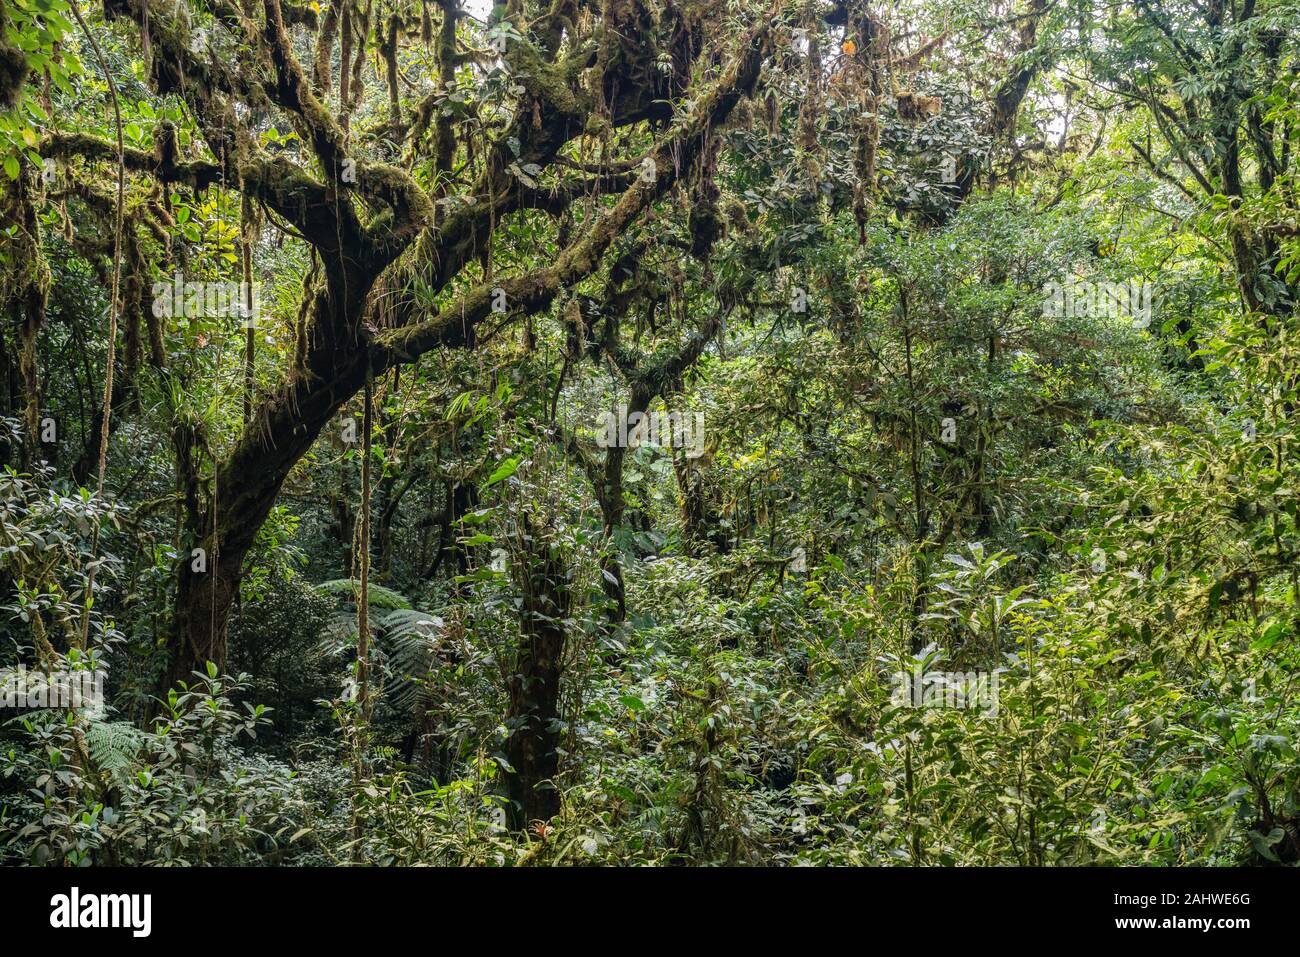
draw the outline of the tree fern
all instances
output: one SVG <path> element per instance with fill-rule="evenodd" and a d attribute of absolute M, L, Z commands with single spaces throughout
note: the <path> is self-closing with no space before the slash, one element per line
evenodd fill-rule
<path fill-rule="evenodd" d="M 398 592 L 372 583 L 368 587 L 368 604 L 372 607 L 395 610 L 412 608 L 410 601 Z M 321 593 L 342 597 L 355 603 L 358 586 L 354 579 L 336 579 L 323 582 L 315 586 Z"/>
<path fill-rule="evenodd" d="M 442 619 L 424 612 L 412 609 L 395 610 L 384 617 L 378 643 L 384 655 L 388 682 L 384 695 L 393 706 L 400 709 L 410 708 L 417 704 L 424 677 L 435 667 L 437 652 L 444 628 Z"/>

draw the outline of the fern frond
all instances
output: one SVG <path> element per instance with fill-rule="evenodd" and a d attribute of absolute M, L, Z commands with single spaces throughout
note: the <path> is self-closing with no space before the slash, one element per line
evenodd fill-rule
<path fill-rule="evenodd" d="M 124 721 L 106 722 L 91 721 L 85 729 L 85 738 L 91 758 L 100 769 L 116 777 L 128 773 L 148 738 L 149 734 Z"/>
<path fill-rule="evenodd" d="M 398 592 L 373 583 L 368 586 L 369 606 L 387 609 L 411 609 L 411 602 Z M 315 588 L 322 593 L 339 597 L 355 602 L 358 585 L 354 579 L 335 579 L 317 584 Z"/>
<path fill-rule="evenodd" d="M 397 709 L 413 709 L 418 703 L 423 680 L 435 666 L 437 653 L 444 630 L 442 618 L 414 609 L 395 610 L 384 617 L 378 643 L 384 652 L 390 679 L 384 694 Z"/>

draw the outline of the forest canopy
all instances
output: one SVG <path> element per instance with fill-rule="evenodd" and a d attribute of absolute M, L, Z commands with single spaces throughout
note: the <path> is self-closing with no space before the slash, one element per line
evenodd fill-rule
<path fill-rule="evenodd" d="M 1299 863 L 1300 465 L 1294 460 L 1300 240 L 1300 4 L 1293 0 L 909 0 L 885 5 L 818 0 L 0 0 L 0 862 L 36 864 L 868 864 L 872 865 L 1289 864 Z"/>

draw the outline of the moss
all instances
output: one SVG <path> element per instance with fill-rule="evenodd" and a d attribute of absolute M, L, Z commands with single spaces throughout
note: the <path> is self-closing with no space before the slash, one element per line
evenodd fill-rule
<path fill-rule="evenodd" d="M 918 122 L 936 115 L 942 110 L 942 101 L 937 97 L 916 94 L 908 91 L 900 91 L 897 96 L 897 108 L 899 117 L 908 122 Z"/>
<path fill-rule="evenodd" d="M 577 91 L 573 82 L 582 61 L 577 57 L 571 57 L 559 64 L 548 63 L 533 45 L 525 41 L 517 41 L 510 46 L 506 58 L 516 77 L 528 92 L 549 104 L 560 113 L 570 116 L 583 116 L 592 109 L 590 96 Z"/>

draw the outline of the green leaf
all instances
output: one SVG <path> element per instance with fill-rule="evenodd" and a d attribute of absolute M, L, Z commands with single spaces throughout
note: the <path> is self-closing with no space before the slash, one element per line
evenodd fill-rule
<path fill-rule="evenodd" d="M 503 480 L 513 475 L 519 466 L 519 458 L 516 456 L 507 459 L 498 466 L 485 483 L 484 488 L 489 488 Z"/>
<path fill-rule="evenodd" d="M 1279 858 L 1271 848 L 1281 841 L 1284 835 L 1282 828 L 1275 828 L 1266 836 L 1252 830 L 1248 832 L 1250 840 L 1256 851 L 1267 860 L 1280 863 Z"/>
<path fill-rule="evenodd" d="M 1252 650 L 1266 650 L 1272 647 L 1283 637 L 1286 632 L 1286 625 L 1279 621 L 1270 625 L 1263 633 L 1252 645 Z"/>

